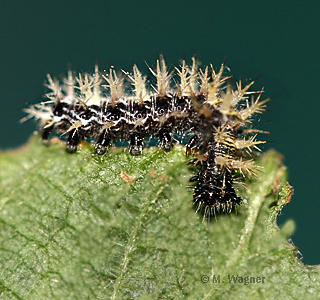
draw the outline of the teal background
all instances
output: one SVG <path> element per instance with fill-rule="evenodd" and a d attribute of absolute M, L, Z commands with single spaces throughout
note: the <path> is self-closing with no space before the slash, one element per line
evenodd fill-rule
<path fill-rule="evenodd" d="M 12 1 L 0 1 L 0 94 L 0 147 L 4 149 L 21 146 L 36 128 L 35 122 L 19 123 L 24 114 L 21 109 L 32 103 L 39 103 L 45 90 L 43 85 L 47 71 L 55 75 L 63 74 L 71 63 L 73 70 L 92 71 L 96 60 L 103 69 L 113 65 L 118 69 L 130 70 L 133 60 L 146 73 L 145 61 L 152 65 L 160 52 L 164 54 L 167 62 L 177 65 L 183 57 L 189 59 L 194 53 L 204 65 L 211 63 L 219 67 L 224 58 L 234 77 L 245 80 L 256 79 L 255 89 L 265 88 L 265 95 L 272 98 L 267 111 L 256 126 L 272 133 L 266 138 L 271 141 L 264 149 L 274 148 L 283 154 L 290 174 L 290 182 L 295 191 L 291 203 L 284 208 L 278 220 L 280 224 L 291 218 L 296 221 L 297 228 L 292 240 L 302 254 L 304 264 L 320 264 L 320 246 L 319 152 L 319 120 L 320 98 L 319 88 L 320 48 L 320 1 L 98 1 Z"/>

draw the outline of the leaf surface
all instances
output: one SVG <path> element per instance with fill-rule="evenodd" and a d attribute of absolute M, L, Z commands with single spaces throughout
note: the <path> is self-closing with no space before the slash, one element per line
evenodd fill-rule
<path fill-rule="evenodd" d="M 241 192 L 246 203 L 240 206 L 235 214 L 219 216 L 207 223 L 192 207 L 192 187 L 189 180 L 194 172 L 188 165 L 183 148 L 178 147 L 167 153 L 157 148 L 145 149 L 142 156 L 131 156 L 125 149 L 114 149 L 101 157 L 94 154 L 91 146 L 85 145 L 77 154 L 67 154 L 61 144 L 56 142 L 50 147 L 42 146 L 37 136 L 21 149 L 0 153 L 1 178 L 0 195 L 0 299 L 7 299 L 302 299 L 316 299 L 320 298 L 319 266 L 305 266 L 296 256 L 296 248 L 286 241 L 294 229 L 294 221 L 288 221 L 280 230 L 276 224 L 276 217 L 284 205 L 290 201 L 292 190 L 286 179 L 286 171 L 279 154 L 272 150 L 260 157 L 261 172 L 256 180 L 251 180 Z M 255 278 L 255 283 L 246 280 L 247 276 Z"/>

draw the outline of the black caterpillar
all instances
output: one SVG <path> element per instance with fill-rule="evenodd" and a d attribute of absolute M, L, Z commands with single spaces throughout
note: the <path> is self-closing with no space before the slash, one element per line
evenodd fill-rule
<path fill-rule="evenodd" d="M 253 149 L 266 141 L 255 141 L 258 131 L 251 128 L 252 115 L 263 112 L 267 100 L 259 102 L 262 92 L 248 92 L 252 82 L 242 87 L 239 80 L 234 91 L 228 83 L 229 77 L 223 77 L 224 65 L 216 73 L 212 66 L 199 69 L 195 58 L 189 68 L 183 59 L 181 68 L 175 68 L 175 72 L 169 73 L 162 55 L 154 69 L 148 67 L 156 79 L 156 86 L 146 87 L 146 79 L 134 64 L 132 75 L 124 71 L 125 76 L 118 76 L 113 67 L 108 74 L 99 72 L 97 66 L 93 75 L 80 73 L 77 77 L 70 70 L 67 77 L 60 81 L 48 75 L 48 88 L 52 91 L 45 96 L 50 100 L 25 109 L 29 114 L 24 120 L 33 117 L 41 121 L 41 132 L 43 141 L 47 144 L 51 132 L 66 134 L 66 148 L 68 152 L 75 152 L 80 142 L 85 139 L 96 144 L 96 154 L 103 154 L 113 141 L 120 138 L 128 140 L 131 155 L 140 155 L 144 147 L 146 137 L 158 137 L 159 146 L 166 150 L 170 150 L 174 142 L 174 133 L 188 133 L 191 137 L 186 146 L 186 154 L 193 154 L 192 164 L 201 165 L 201 170 L 190 181 L 197 181 L 193 196 L 193 203 L 208 216 L 223 212 L 231 212 L 233 208 L 242 202 L 234 187 L 235 175 L 240 172 L 243 176 L 254 173 L 256 167 L 252 159 Z M 133 89 L 124 88 L 128 81 L 133 85 Z M 178 83 L 174 82 L 174 76 L 179 78 Z M 253 93 L 258 95 L 255 99 Z"/>

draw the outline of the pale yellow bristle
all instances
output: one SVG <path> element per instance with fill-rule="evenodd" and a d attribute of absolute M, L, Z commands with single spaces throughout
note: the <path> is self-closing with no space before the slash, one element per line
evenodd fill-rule
<path fill-rule="evenodd" d="M 213 106 L 214 106 L 221 102 L 223 100 L 219 97 L 219 93 L 220 87 L 229 77 L 222 77 L 223 72 L 224 68 L 224 64 L 223 63 L 218 73 L 215 73 L 214 69 L 212 67 L 212 70 L 208 85 L 207 103 Z"/>
<path fill-rule="evenodd" d="M 69 68 L 67 76 L 63 81 L 64 85 L 64 90 L 66 94 L 66 101 L 68 101 L 72 102 L 72 98 L 73 100 L 75 97 L 74 89 L 75 85 L 75 79 L 71 70 Z"/>
<path fill-rule="evenodd" d="M 235 140 L 227 129 L 227 127 L 225 127 L 217 128 L 213 126 L 215 134 L 214 132 L 214 134 L 215 142 L 221 144 L 235 148 Z"/>
<path fill-rule="evenodd" d="M 233 99 L 234 97 L 231 85 L 229 84 L 227 87 L 226 92 L 222 92 L 221 95 L 222 102 L 219 108 L 220 111 L 226 114 L 231 114 L 229 113 L 233 111 Z"/>
<path fill-rule="evenodd" d="M 118 77 L 115 70 L 112 68 L 110 68 L 110 71 L 108 75 L 109 76 L 103 75 L 103 78 L 108 82 L 108 86 L 110 90 L 111 98 L 111 102 L 113 103 L 117 100 L 124 96 L 123 78 Z"/>
<path fill-rule="evenodd" d="M 84 73 L 83 76 L 80 72 L 77 78 L 76 76 L 76 80 L 78 84 L 79 85 L 74 87 L 80 91 L 80 94 L 78 98 L 76 99 L 85 107 L 87 107 L 87 103 L 93 95 L 92 91 L 94 83 L 94 78 L 90 75 L 88 73 Z"/>
<path fill-rule="evenodd" d="M 60 84 L 58 79 L 54 77 L 53 80 L 50 74 L 47 74 L 48 84 L 45 84 L 46 88 L 47 87 L 52 91 L 44 95 L 53 101 L 56 102 L 63 98 L 63 93 L 62 93 Z"/>
<path fill-rule="evenodd" d="M 200 93 L 206 95 L 208 94 L 208 88 L 209 90 L 208 81 L 209 80 L 208 73 L 208 66 L 206 66 L 204 70 L 204 71 L 200 69 L 199 74 L 200 79 L 201 83 Z"/>
<path fill-rule="evenodd" d="M 256 113 L 261 113 L 264 111 L 265 107 L 265 103 L 269 101 L 269 99 L 264 100 L 259 102 L 262 94 L 261 92 L 258 97 L 255 100 L 253 95 L 251 98 L 251 105 L 250 105 L 248 100 L 246 101 L 247 107 L 239 112 L 239 114 L 242 120 L 246 120 Z"/>
<path fill-rule="evenodd" d="M 236 142 L 235 144 L 237 149 L 241 149 L 248 148 L 246 149 L 250 152 L 252 152 L 252 148 L 256 148 L 259 152 L 261 150 L 255 145 L 266 143 L 266 141 L 255 141 L 257 134 L 251 137 L 247 140 L 243 139 L 244 140 L 236 140 Z"/>
<path fill-rule="evenodd" d="M 238 103 L 238 102 L 242 100 L 247 99 L 247 95 L 254 93 L 256 92 L 249 92 L 248 90 L 254 83 L 254 81 L 252 81 L 246 85 L 245 86 L 244 88 L 240 87 L 242 86 L 242 81 L 240 80 L 235 84 L 237 85 L 237 89 L 233 91 L 233 99 L 232 106 L 235 107 Z"/>
<path fill-rule="evenodd" d="M 192 57 L 192 65 L 191 70 L 189 70 L 190 75 L 189 79 L 189 83 L 190 89 L 192 93 L 193 94 L 197 93 L 198 89 L 198 81 L 197 83 L 198 75 L 198 70 L 197 72 L 198 66 L 198 62 L 197 62 L 195 57 Z"/>
<path fill-rule="evenodd" d="M 152 74 L 156 77 L 157 81 L 156 93 L 161 97 L 165 96 L 170 90 L 170 81 L 171 75 L 167 70 L 166 66 L 165 61 L 162 55 L 161 55 L 159 60 L 157 60 L 157 64 L 156 71 L 152 70 L 153 69 L 149 67 L 150 70 Z"/>
<path fill-rule="evenodd" d="M 33 105 L 28 108 L 22 110 L 28 114 L 28 115 L 20 120 L 21 124 L 22 123 L 32 118 L 34 118 L 37 120 L 41 120 L 42 123 L 46 123 L 52 118 L 51 115 L 52 108 L 41 103 L 39 104 Z"/>
<path fill-rule="evenodd" d="M 101 91 L 101 87 L 102 79 L 101 75 L 99 71 L 98 65 L 96 63 L 95 67 L 95 71 L 93 77 L 93 94 L 96 98 L 100 98 L 102 92 Z"/>
<path fill-rule="evenodd" d="M 127 73 L 126 73 L 129 78 L 133 83 L 132 83 L 134 87 L 134 95 L 133 100 L 142 103 L 147 99 L 149 98 L 149 93 L 147 89 L 146 88 L 146 76 L 143 76 L 142 74 L 136 65 L 134 65 L 133 68 L 133 76 L 132 76 Z"/>
<path fill-rule="evenodd" d="M 207 102 L 211 105 L 213 106 L 219 103 L 220 101 L 220 100 L 217 96 L 219 89 L 222 83 L 220 81 L 223 70 L 223 65 L 218 73 L 219 74 L 216 74 L 213 68 L 212 68 L 208 86 L 208 91 Z"/>
<path fill-rule="evenodd" d="M 180 77 L 180 82 L 177 86 L 177 93 L 179 97 L 190 96 L 194 95 L 197 91 L 197 81 L 196 81 L 198 76 L 197 69 L 197 64 L 195 58 L 193 57 L 192 59 L 193 63 L 191 69 L 186 64 L 185 60 L 182 61 L 181 71 L 178 67 L 175 68 L 179 77 Z"/>
<path fill-rule="evenodd" d="M 247 160 L 246 160 L 242 158 L 238 159 L 234 159 L 230 162 L 229 166 L 233 169 L 240 171 L 240 172 L 243 176 L 247 175 L 251 175 L 252 176 L 256 174 L 257 167 L 254 162 L 253 159 Z"/>
<path fill-rule="evenodd" d="M 234 170 L 238 170 L 243 176 L 248 175 L 254 176 L 256 173 L 257 167 L 252 159 L 248 160 L 242 159 L 244 158 L 236 159 L 232 157 L 220 156 L 216 156 L 215 160 L 217 165 L 218 165 L 222 168 L 225 168 L 229 170 L 229 171 Z"/>
<path fill-rule="evenodd" d="M 80 120 L 78 121 L 77 121 L 69 127 L 69 129 L 64 133 L 67 133 L 75 129 L 76 130 L 82 126 L 83 126 L 82 122 Z"/>
<path fill-rule="evenodd" d="M 230 164 L 232 161 L 232 159 L 227 157 L 228 156 L 221 156 L 217 155 L 215 159 L 216 165 L 220 166 L 220 168 L 225 168 L 229 169 Z"/>
<path fill-rule="evenodd" d="M 181 70 L 178 68 L 177 67 L 175 68 L 180 78 L 180 84 L 177 85 L 177 90 L 179 97 L 190 95 L 190 90 L 189 81 L 188 72 L 185 61 L 184 59 L 182 62 Z"/>

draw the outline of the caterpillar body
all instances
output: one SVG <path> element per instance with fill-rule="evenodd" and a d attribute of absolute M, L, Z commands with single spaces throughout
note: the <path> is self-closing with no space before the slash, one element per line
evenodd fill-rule
<path fill-rule="evenodd" d="M 211 65 L 200 69 L 195 57 L 189 67 L 183 59 L 180 67 L 174 68 L 173 72 L 168 71 L 164 58 L 160 56 L 154 69 L 149 67 L 151 74 L 155 77 L 156 85 L 148 86 L 147 77 L 142 75 L 135 64 L 132 73 L 122 71 L 120 75 L 112 68 L 107 72 L 100 72 L 96 65 L 94 74 L 81 73 L 76 76 L 69 70 L 67 78 L 60 80 L 47 75 L 50 92 L 45 95 L 49 101 L 34 105 L 25 110 L 29 115 L 24 120 L 34 117 L 40 121 L 42 139 L 46 144 L 50 139 L 50 134 L 54 132 L 60 134 L 60 139 L 66 139 L 66 148 L 68 152 L 75 152 L 82 140 L 86 139 L 95 144 L 97 154 L 104 154 L 109 146 L 117 139 L 126 139 L 129 143 L 129 150 L 132 155 L 140 155 L 144 147 L 146 137 L 158 137 L 160 147 L 167 151 L 171 149 L 175 141 L 174 134 L 188 134 L 190 138 L 186 146 L 186 155 L 193 154 L 191 163 L 200 166 L 200 172 L 189 180 L 197 182 L 193 195 L 193 201 L 197 209 L 209 216 L 223 212 L 231 212 L 234 207 L 241 204 L 242 200 L 238 195 L 235 185 L 236 174 L 251 175 L 255 173 L 256 167 L 252 158 L 258 145 L 266 142 L 255 140 L 259 131 L 250 127 L 255 114 L 263 113 L 267 100 L 259 101 L 263 91 L 253 92 L 249 91 L 253 81 L 242 87 L 241 81 L 236 83 L 236 90 L 228 82 L 229 77 L 224 76 L 224 63 L 217 73 Z M 130 81 L 133 88 L 126 87 Z"/>

